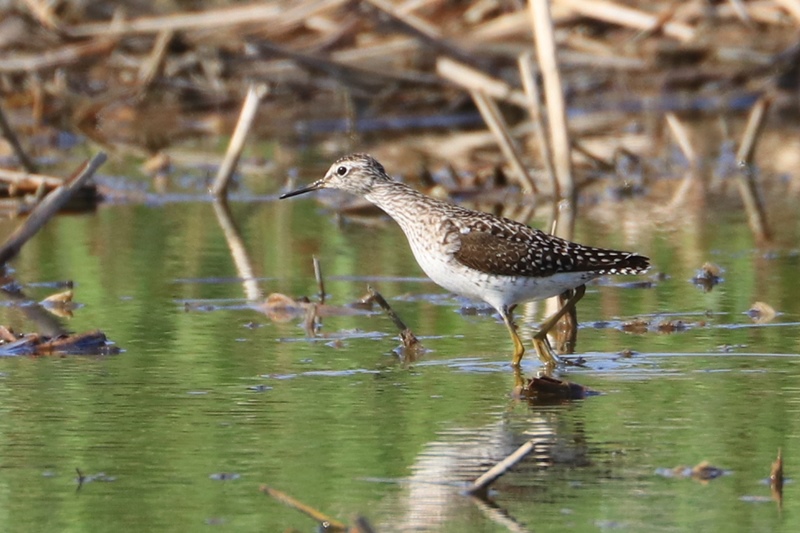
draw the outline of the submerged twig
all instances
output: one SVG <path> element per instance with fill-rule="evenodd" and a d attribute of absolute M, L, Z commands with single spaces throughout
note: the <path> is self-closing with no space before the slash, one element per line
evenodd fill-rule
<path fill-rule="evenodd" d="M 63 185 L 49 193 L 33 210 L 29 216 L 8 238 L 0 249 L 0 264 L 4 264 L 16 255 L 24 244 L 40 230 L 49 220 L 55 214 L 64 206 L 75 192 L 83 186 L 85 182 L 91 178 L 95 172 L 106 160 L 105 152 L 100 152 L 89 161 L 83 164 L 74 175 L 65 181 Z"/>
<path fill-rule="evenodd" d="M 347 527 L 345 524 L 329 517 L 320 511 L 298 500 L 279 490 L 266 485 L 262 485 L 259 490 L 264 493 L 270 496 L 276 500 L 305 514 L 321 524 L 325 531 L 346 531 Z"/>
<path fill-rule="evenodd" d="M 421 348 L 422 346 L 418 339 L 413 333 L 405 324 L 380 293 L 370 286 L 368 286 L 368 292 L 379 305 L 384 310 L 395 325 L 400 331 L 400 336 L 405 348 L 416 350 Z"/>
<path fill-rule="evenodd" d="M 231 178 L 242 151 L 246 138 L 255 119 L 259 103 L 263 97 L 267 94 L 268 88 L 265 84 L 254 84 L 249 87 L 238 121 L 231 139 L 224 159 L 219 169 L 210 193 L 216 197 L 226 196 Z"/>
<path fill-rule="evenodd" d="M 516 465 L 535 448 L 535 444 L 533 440 L 529 440 L 508 456 L 476 479 L 466 493 L 479 497 L 485 498 L 490 485 Z"/>

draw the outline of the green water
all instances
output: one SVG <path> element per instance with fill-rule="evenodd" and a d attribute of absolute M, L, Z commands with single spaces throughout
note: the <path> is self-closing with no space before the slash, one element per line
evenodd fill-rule
<path fill-rule="evenodd" d="M 589 531 L 620 529 L 627 531 L 797 531 L 796 483 L 787 483 L 782 510 L 762 482 L 781 447 L 790 479 L 800 468 L 800 289 L 797 284 L 797 222 L 783 224 L 775 246 L 757 250 L 737 212 L 707 210 L 701 222 L 622 233 L 618 227 L 578 219 L 575 239 L 645 252 L 668 278 L 647 289 L 605 284 L 592 285 L 579 308 L 579 349 L 588 367 L 565 371 L 562 376 L 604 393 L 582 401 L 541 407 L 511 398 L 510 341 L 497 316 L 461 313 L 462 303 L 423 279 L 400 232 L 390 223 L 367 226 L 337 222 L 311 199 L 231 205 L 263 294 L 315 295 L 312 254 L 322 261 L 329 304 L 345 305 L 364 295 L 368 282 L 380 290 L 430 351 L 410 366 L 398 360 L 396 329 L 383 314 L 325 317 L 317 339 L 308 340 L 299 320 L 276 322 L 248 306 L 223 234 L 209 203 L 103 206 L 95 213 L 55 218 L 12 264 L 29 302 L 37 301 L 58 289 L 35 284 L 73 280 L 78 307 L 72 319 L 50 319 L 73 332 L 101 329 L 124 351 L 117 356 L 10 358 L 0 359 L 0 520 L 6 531 L 253 531 L 314 530 L 314 521 L 260 493 L 259 486 L 267 483 L 342 521 L 363 513 L 379 531 Z M 466 483 L 532 437 L 538 443 L 535 454 L 495 484 L 492 508 L 461 494 Z M 626 334 L 618 324 L 634 317 L 683 320 L 689 328 L 677 333 Z M 658 471 L 705 460 L 728 473 L 706 484 L 690 479 L 663 477 Z M 0 322 L 21 332 L 38 330 L 26 306 L 3 301 Z M 723 266 L 725 281 L 706 294 L 689 281 L 705 260 Z M 767 325 L 754 325 L 744 312 L 759 299 L 782 313 Z M 529 334 L 545 313 L 541 305 L 519 314 L 522 330 Z M 76 468 L 85 476 L 106 475 L 78 486 Z M 530 376 L 538 365 L 526 357 L 524 371 Z M 630 359 L 616 356 L 625 347 L 637 352 Z"/>

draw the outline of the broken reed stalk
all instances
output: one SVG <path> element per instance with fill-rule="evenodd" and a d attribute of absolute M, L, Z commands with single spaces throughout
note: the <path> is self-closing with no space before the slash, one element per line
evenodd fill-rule
<path fill-rule="evenodd" d="M 325 531 L 346 531 L 347 527 L 345 524 L 327 516 L 321 512 L 279 490 L 266 485 L 262 485 L 259 490 L 264 493 L 283 504 L 293 508 L 305 514 L 322 525 Z"/>
<path fill-rule="evenodd" d="M 551 146 L 556 174 L 558 180 L 561 197 L 573 201 L 576 193 L 572 171 L 569 134 L 567 126 L 566 108 L 556 54 L 556 47 L 553 24 L 550 9 L 549 0 L 531 0 L 529 4 L 530 14 L 538 59 L 543 78 L 546 104 L 548 112 L 548 122 L 550 129 Z"/>
<path fill-rule="evenodd" d="M 485 498 L 490 485 L 516 465 L 535 448 L 535 443 L 531 440 L 529 440 L 508 456 L 477 478 L 466 492 L 477 497 Z"/>
<path fill-rule="evenodd" d="M 666 120 L 672 134 L 691 167 L 695 167 L 697 165 L 698 161 L 697 155 L 692 145 L 687 129 L 674 112 L 670 112 L 666 114 Z"/>
<path fill-rule="evenodd" d="M 528 104 L 528 109 L 531 121 L 535 123 L 535 135 L 541 159 L 546 171 L 554 197 L 559 197 L 559 187 L 552 159 L 552 154 L 547 135 L 548 128 L 545 122 L 545 114 L 542 101 L 535 74 L 530 53 L 523 53 L 518 58 L 518 65 L 523 86 Z"/>
<path fill-rule="evenodd" d="M 239 277 L 242 281 L 243 289 L 248 302 L 262 302 L 264 298 L 263 294 L 258 285 L 246 245 L 231 215 L 229 207 L 224 198 L 219 198 L 212 202 L 219 225 L 222 229 Z"/>
<path fill-rule="evenodd" d="M 254 121 L 260 101 L 268 92 L 267 84 L 253 84 L 249 88 L 236 126 L 227 149 L 225 157 L 219 169 L 210 193 L 218 198 L 227 194 L 227 189 L 245 143 L 248 134 Z"/>
<path fill-rule="evenodd" d="M 14 257 L 25 243 L 31 238 L 67 203 L 74 193 L 82 187 L 93 175 L 100 166 L 106 161 L 107 157 L 104 152 L 99 152 L 92 159 L 85 163 L 62 185 L 51 192 L 33 209 L 28 217 L 8 238 L 0 249 L 0 266 Z"/>
<path fill-rule="evenodd" d="M 163 66 L 166 56 L 166 52 L 171 41 L 174 35 L 174 30 L 170 29 L 164 29 L 159 32 L 149 56 L 141 63 L 138 74 L 138 78 L 140 95 L 146 92 Z"/>
<path fill-rule="evenodd" d="M 784 9 L 798 22 L 800 22 L 800 2 L 797 0 L 775 0 L 775 3 L 782 7 Z"/>
<path fill-rule="evenodd" d="M 28 73 L 70 65 L 93 56 L 104 55 L 111 53 L 117 43 L 109 39 L 96 39 L 85 43 L 63 46 L 45 53 L 27 54 L 17 53 L 10 57 L 0 57 L 0 73 L 6 73 L 23 72 Z"/>
<path fill-rule="evenodd" d="M 527 108 L 527 101 L 525 95 L 502 80 L 490 76 L 483 72 L 472 67 L 445 57 L 437 58 L 436 69 L 438 75 L 470 91 L 479 91 L 498 100 L 503 100 L 523 108 Z"/>
<path fill-rule="evenodd" d="M 386 0 L 361 0 L 361 3 L 370 6 L 379 12 L 384 19 L 388 17 L 398 29 L 432 48 L 461 62 L 472 65 L 477 66 L 474 54 L 469 53 L 443 38 L 435 26 L 409 12 L 403 12 L 398 9 L 390 2 Z"/>
<path fill-rule="evenodd" d="M 0 129 L 3 135 L 11 146 L 15 155 L 25 170 L 31 173 L 37 173 L 38 169 L 34 162 L 27 156 L 10 124 L 7 120 L 1 105 L 0 108 Z"/>
<path fill-rule="evenodd" d="M 316 256 L 312 256 L 312 259 L 315 277 L 317 283 L 318 289 L 318 296 L 321 304 L 325 304 L 325 298 L 326 294 L 320 261 Z"/>
<path fill-rule="evenodd" d="M 755 172 L 752 165 L 753 156 L 771 103 L 771 97 L 765 95 L 758 100 L 751 111 L 736 157 L 741 171 L 738 175 L 736 181 L 747 215 L 749 225 L 757 240 L 766 242 L 770 237 L 770 233 L 763 203 L 758 188 Z"/>
<path fill-rule="evenodd" d="M 410 349 L 418 349 L 422 345 L 410 329 L 405 324 L 391 307 L 381 294 L 372 287 L 368 285 L 368 292 L 372 297 L 387 314 L 392 321 L 399 330 L 401 339 L 405 348 Z"/>
<path fill-rule="evenodd" d="M 520 184 L 525 193 L 539 193 L 536 184 L 522 161 L 519 151 L 507 125 L 496 103 L 490 97 L 479 91 L 470 91 L 471 96 L 488 127 L 495 137 L 499 146 L 505 157 L 514 169 Z"/>
<path fill-rule="evenodd" d="M 660 28 L 664 34 L 684 42 L 693 40 L 695 36 L 695 29 L 681 22 L 661 21 L 659 16 L 609 1 L 599 0 L 559 0 L 559 6 L 574 11 L 578 14 L 593 19 L 643 31 L 651 31 L 655 28 Z M 535 0 L 537 2 L 546 0 Z"/>

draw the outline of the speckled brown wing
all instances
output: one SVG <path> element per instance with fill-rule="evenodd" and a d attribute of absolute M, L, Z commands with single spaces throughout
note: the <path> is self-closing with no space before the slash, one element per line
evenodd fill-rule
<path fill-rule="evenodd" d="M 482 272 L 498 275 L 538 277 L 547 276 L 560 272 L 593 272 L 597 274 L 634 274 L 646 271 L 650 261 L 645 257 L 628 252 L 590 247 L 564 240 L 511 220 L 478 216 L 458 225 L 459 245 L 453 255 L 456 260 L 466 266 Z"/>

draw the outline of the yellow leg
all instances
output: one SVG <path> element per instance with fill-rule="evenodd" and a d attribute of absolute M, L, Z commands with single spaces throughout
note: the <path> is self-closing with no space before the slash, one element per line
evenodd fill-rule
<path fill-rule="evenodd" d="M 523 355 L 525 351 L 524 345 L 520 339 L 513 322 L 512 313 L 514 312 L 509 308 L 506 307 L 501 310 L 501 315 L 514 343 L 514 350 L 512 362 L 512 367 L 519 367 Z"/>
<path fill-rule="evenodd" d="M 533 336 L 533 344 L 539 358 L 548 365 L 554 365 L 558 363 L 558 359 L 554 353 L 547 338 L 547 334 L 570 309 L 574 309 L 576 304 L 585 295 L 585 285 L 581 285 L 574 290 L 575 291 L 571 298 L 555 313 L 544 322 L 539 331 Z"/>

